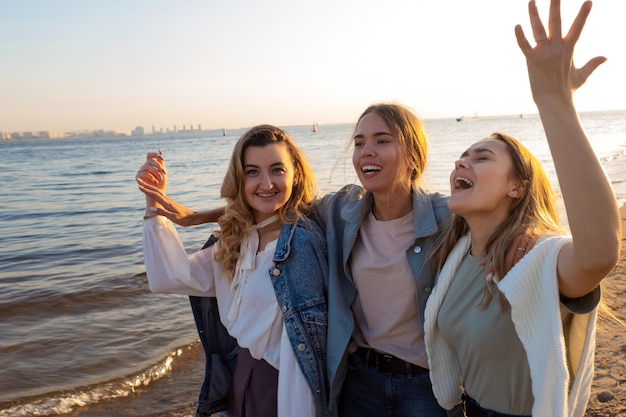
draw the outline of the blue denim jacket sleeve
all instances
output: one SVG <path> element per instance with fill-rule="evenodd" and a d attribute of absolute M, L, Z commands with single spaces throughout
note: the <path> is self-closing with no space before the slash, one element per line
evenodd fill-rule
<path fill-rule="evenodd" d="M 315 223 L 307 219 L 301 219 L 294 225 L 284 225 L 281 230 L 274 256 L 274 265 L 269 271 L 284 321 L 286 330 L 297 362 L 307 381 L 314 397 L 317 417 L 330 417 L 336 414 L 329 409 L 329 389 L 326 365 L 327 329 L 328 325 L 327 302 L 328 266 L 326 241 L 323 230 Z"/>
<path fill-rule="evenodd" d="M 237 341 L 230 336 L 220 320 L 216 297 L 201 297 L 189 296 L 190 302 L 199 336 L 205 355 L 205 372 L 196 407 L 195 417 L 209 417 L 213 414 L 228 409 L 228 394 L 237 358 Z M 211 235 L 202 249 L 206 248 L 214 244 L 217 240 L 217 236 Z"/>

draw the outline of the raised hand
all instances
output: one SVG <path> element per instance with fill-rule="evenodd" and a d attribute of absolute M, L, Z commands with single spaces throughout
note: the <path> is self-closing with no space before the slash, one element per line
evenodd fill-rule
<path fill-rule="evenodd" d="M 577 16 L 565 37 L 562 36 L 560 5 L 560 0 L 551 0 L 547 31 L 538 14 L 536 2 L 532 0 L 528 5 L 532 30 L 536 45 L 532 47 L 519 24 L 514 28 L 518 44 L 526 58 L 531 88 L 535 102 L 553 99 L 560 99 L 571 100 L 572 93 L 584 83 L 597 67 L 606 61 L 606 57 L 598 56 L 593 58 L 580 68 L 576 68 L 573 61 L 574 48 L 579 38 L 592 6 L 591 0 L 584 2 Z"/>
<path fill-rule="evenodd" d="M 529 2 L 530 21 L 536 45 L 531 46 L 519 25 L 514 28 L 518 44 L 526 58 L 531 91 L 539 112 L 551 153 L 564 202 L 573 242 L 564 246 L 559 255 L 557 268 L 559 290 L 562 295 L 571 298 L 578 298 L 592 291 L 614 266 L 619 259 L 621 243 L 621 222 L 613 190 L 580 122 L 573 100 L 573 92 L 582 85 L 598 66 L 605 62 L 606 58 L 599 56 L 593 58 L 580 68 L 576 68 L 573 61 L 574 49 L 591 9 L 591 1 L 584 2 L 566 36 L 562 36 L 561 25 L 560 0 L 551 0 L 547 31 L 538 14 L 535 0 Z"/>
<path fill-rule="evenodd" d="M 176 224 L 183 226 L 191 226 L 216 221 L 223 211 L 196 212 L 179 203 L 166 195 L 167 179 L 167 174 L 163 154 L 160 150 L 156 153 L 152 152 L 147 154 L 146 161 L 138 171 L 135 178 L 138 185 L 139 190 L 146 195 L 146 216 L 149 217 L 157 215 L 161 215 L 166 217 Z"/>
<path fill-rule="evenodd" d="M 165 162 L 163 156 L 163 154 L 160 149 L 157 153 L 153 152 L 148 153 L 146 157 L 146 161 L 137 172 L 135 178 L 142 192 L 143 192 L 142 187 L 149 186 L 157 189 L 164 194 L 167 186 L 167 176 L 165 166 Z"/>

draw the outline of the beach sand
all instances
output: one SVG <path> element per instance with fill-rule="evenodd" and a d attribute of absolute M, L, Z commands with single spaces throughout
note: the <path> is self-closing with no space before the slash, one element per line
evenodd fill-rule
<path fill-rule="evenodd" d="M 595 373 L 586 415 L 588 417 L 609 417 L 626 416 L 626 324 L 621 324 L 609 318 L 599 318 L 596 339 Z M 615 316 L 626 323 L 626 246 L 626 240 L 623 240 L 620 262 L 611 273 L 603 282 L 603 300 Z M 626 205 L 622 205 L 621 210 L 623 239 L 626 239 Z"/>

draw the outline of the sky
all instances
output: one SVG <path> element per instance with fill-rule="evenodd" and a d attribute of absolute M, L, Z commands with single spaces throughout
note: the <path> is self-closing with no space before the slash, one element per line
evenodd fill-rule
<path fill-rule="evenodd" d="M 435 118 L 536 113 L 528 85 L 524 58 L 515 41 L 514 26 L 519 23 L 531 39 L 526 0 L 318 0 L 314 1 L 282 0 L 1 0 L 0 11 L 0 132 L 55 130 L 133 129 L 140 125 L 146 130 L 199 125 L 204 129 L 238 128 L 263 123 L 282 125 L 353 123 L 368 105 L 380 101 L 395 101 L 411 107 L 421 118 Z M 576 50 L 575 62 L 578 67 L 596 54 L 609 58 L 574 96 L 579 111 L 626 110 L 626 21 L 626 1 L 596 0 Z M 583 1 L 562 0 L 564 33 L 568 28 Z M 537 0 L 542 16 L 547 17 L 550 0 Z"/>

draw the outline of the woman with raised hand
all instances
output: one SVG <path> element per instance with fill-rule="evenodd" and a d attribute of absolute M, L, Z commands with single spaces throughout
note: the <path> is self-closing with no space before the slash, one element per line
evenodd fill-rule
<path fill-rule="evenodd" d="M 230 335 L 236 339 L 238 346 L 237 360 L 232 380 L 216 378 L 211 384 L 229 385 L 221 388 L 229 391 L 228 408 L 230 416 L 255 417 L 332 416 L 328 403 L 328 386 L 326 368 L 327 294 L 328 267 L 326 242 L 323 231 L 307 217 L 315 195 L 316 183 L 307 161 L 286 132 L 274 126 L 262 125 L 251 129 L 242 136 L 235 146 L 220 194 L 227 202 L 223 215 L 219 218 L 220 231 L 217 243 L 188 257 L 171 221 L 153 212 L 159 203 L 150 196 L 157 192 L 165 194 L 166 176 L 161 153 L 151 153 L 135 177 L 140 190 L 146 194 L 146 215 L 143 228 L 143 242 L 146 271 L 151 290 L 156 293 L 172 293 L 216 298 L 221 321 Z"/>
<path fill-rule="evenodd" d="M 529 3 L 530 20 L 536 45 L 530 44 L 519 25 L 515 30 L 518 43 L 526 58 L 532 94 L 540 115 L 553 158 L 567 213 L 571 236 L 566 235 L 559 223 L 555 198 L 548 179 L 538 160 L 518 141 L 504 134 L 494 134 L 470 146 L 456 162 L 450 178 L 451 194 L 448 204 L 453 218 L 433 251 L 434 264 L 441 270 L 425 311 L 426 343 L 434 392 L 440 404 L 454 415 L 483 416 L 583 417 L 593 376 L 595 322 L 600 296 L 600 282 L 618 262 L 621 243 L 620 219 L 616 200 L 609 182 L 587 139 L 573 103 L 573 93 L 606 58 L 596 56 L 579 69 L 573 65 L 573 51 L 591 9 L 591 2 L 585 2 L 566 36 L 561 33 L 560 0 L 551 0 L 548 28 L 542 24 L 534 0 Z M 533 248 L 507 273 L 500 260 L 513 238 L 525 234 L 537 239 Z M 484 267 L 479 264 L 483 258 L 494 260 L 495 278 L 486 281 Z"/>

